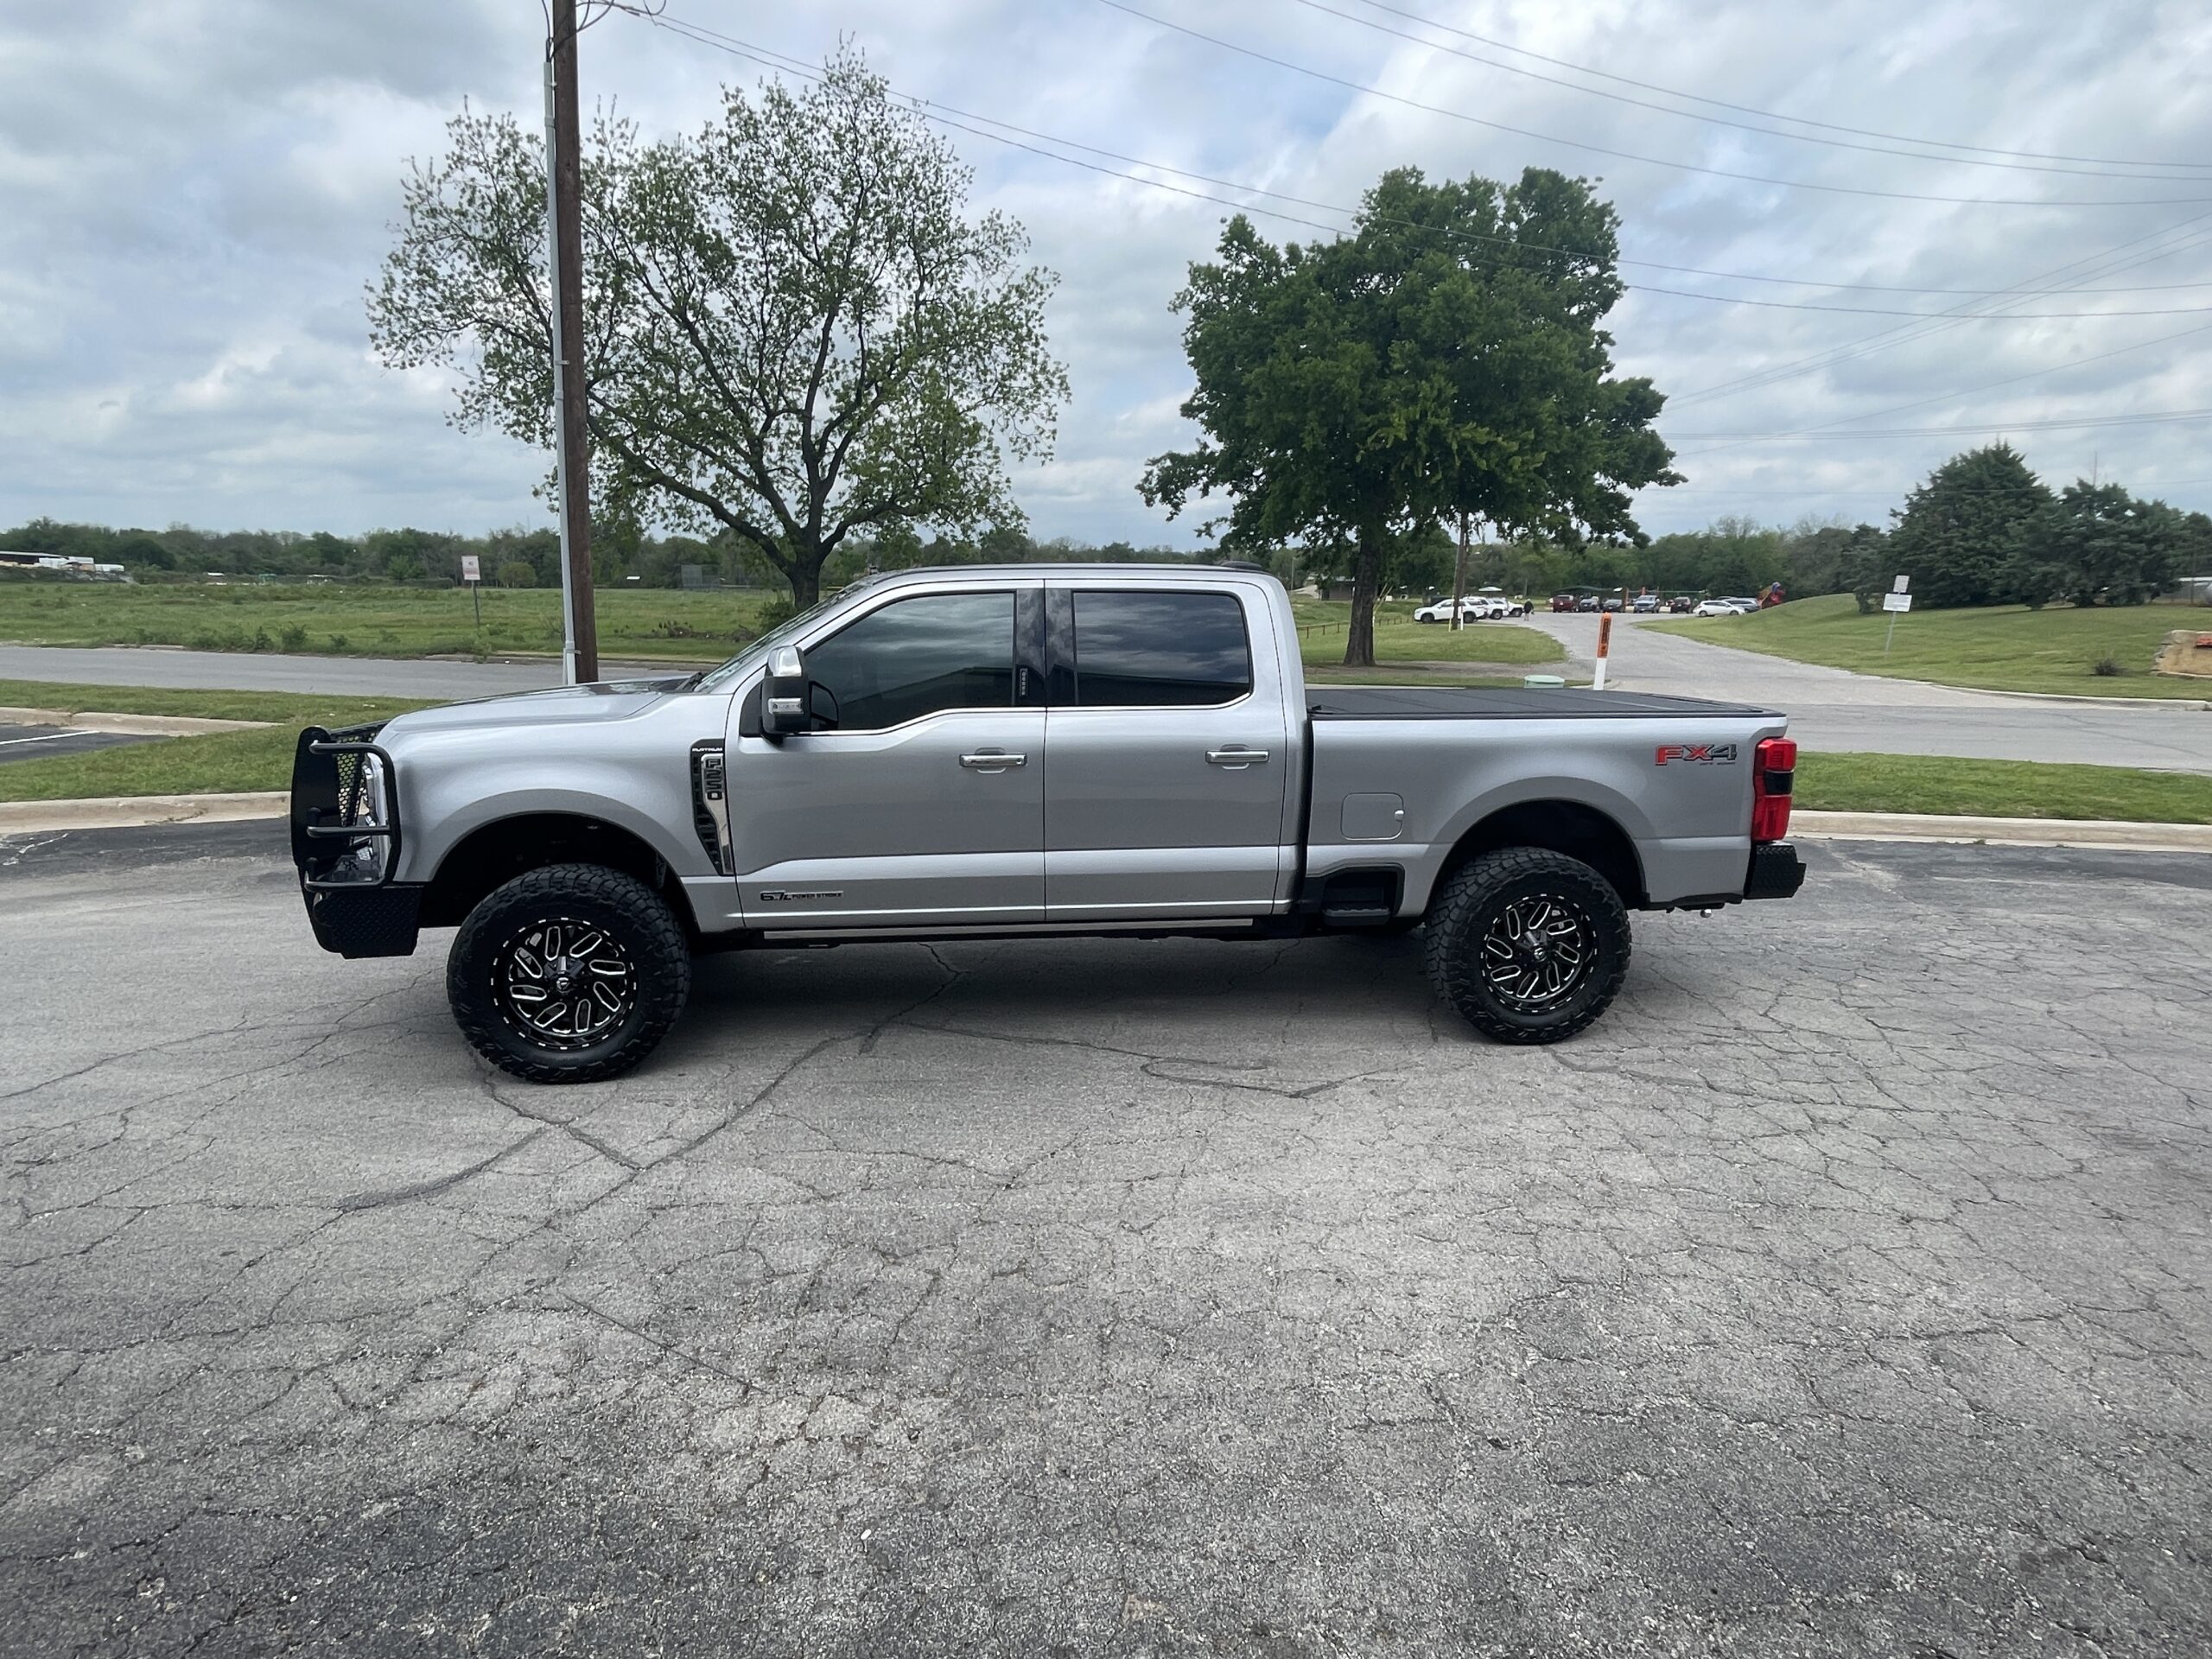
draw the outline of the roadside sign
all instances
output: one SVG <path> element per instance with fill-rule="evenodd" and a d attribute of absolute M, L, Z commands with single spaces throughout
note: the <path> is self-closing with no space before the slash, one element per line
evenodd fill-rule
<path fill-rule="evenodd" d="M 480 581 L 480 563 L 479 556 L 468 555 L 461 557 L 461 576 L 464 582 L 474 583 Z"/>
<path fill-rule="evenodd" d="M 1905 594 L 1909 590 L 1910 577 L 1906 575 L 1901 574 L 1895 577 L 1891 592 L 1897 594 Z"/>
<path fill-rule="evenodd" d="M 1912 607 L 1911 596 L 1901 589 L 1884 595 L 1883 609 L 1886 612 L 1896 613 L 1909 613 Z"/>

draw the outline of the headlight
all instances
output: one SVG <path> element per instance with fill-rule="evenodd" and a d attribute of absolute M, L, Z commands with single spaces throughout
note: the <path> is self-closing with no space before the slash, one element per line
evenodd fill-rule
<path fill-rule="evenodd" d="M 389 782 L 382 760 L 375 754 L 365 753 L 342 757 L 354 763 L 351 778 L 346 776 L 341 760 L 340 822 L 348 826 L 388 826 L 389 823 Z M 365 881 L 381 880 L 391 839 L 386 836 L 365 836 L 350 843 L 338 862 L 344 877 Z"/>

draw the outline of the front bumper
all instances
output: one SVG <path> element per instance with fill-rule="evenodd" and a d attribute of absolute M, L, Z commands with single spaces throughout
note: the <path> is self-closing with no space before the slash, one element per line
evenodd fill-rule
<path fill-rule="evenodd" d="M 400 796 L 397 770 L 391 756 L 372 741 L 382 727 L 372 725 L 333 731 L 310 727 L 300 734 L 289 796 L 292 850 L 304 904 L 316 939 L 324 949 L 350 957 L 411 955 L 417 941 L 422 888 L 392 882 L 401 848 Z"/>
<path fill-rule="evenodd" d="M 347 958 L 411 956 L 419 939 L 419 912 L 423 888 L 416 884 L 389 885 L 302 890 L 308 913 L 316 940 L 323 949 Z"/>
<path fill-rule="evenodd" d="M 1775 899 L 1793 897 L 1802 886 L 1807 869 L 1793 845 L 1786 841 L 1753 846 L 1744 898 L 1747 899 Z"/>

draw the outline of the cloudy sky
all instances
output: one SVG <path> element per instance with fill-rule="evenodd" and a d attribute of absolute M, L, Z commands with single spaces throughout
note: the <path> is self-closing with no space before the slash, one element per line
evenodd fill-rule
<path fill-rule="evenodd" d="M 1387 167 L 1510 178 L 1532 163 L 1599 176 L 1622 213 L 1629 296 L 1611 319 L 1623 369 L 1656 378 L 1688 485 L 1642 498 L 1642 522 L 1656 533 L 1732 513 L 1878 518 L 1936 461 L 2002 433 L 2054 482 L 2092 469 L 2187 506 L 2212 508 L 2212 421 L 2178 413 L 2212 410 L 2212 6 L 2054 0 L 1869 0 L 1820 8 L 1749 0 L 669 0 L 669 17 L 811 63 L 849 35 L 902 93 L 1049 136 L 1103 173 L 954 130 L 976 174 L 976 200 L 1016 214 L 1061 282 L 1050 321 L 1075 387 L 1055 460 L 1015 474 L 1036 534 L 1184 540 L 1134 493 L 1144 459 L 1188 437 L 1175 411 L 1188 386 L 1169 297 L 1232 209 L 1160 185 L 1247 205 L 1269 234 L 1301 239 L 1330 223 Z M 535 0 L 0 0 L 0 524 L 40 514 L 116 524 L 359 530 L 405 523 L 462 531 L 544 520 L 531 493 L 543 459 L 500 437 L 454 432 L 441 377 L 388 372 L 368 351 L 361 290 L 386 247 L 406 158 L 433 154 L 461 102 L 537 118 L 543 16 Z M 716 108 L 718 85 L 765 72 L 694 36 L 613 15 L 584 37 L 582 88 L 658 133 L 696 127 Z"/>

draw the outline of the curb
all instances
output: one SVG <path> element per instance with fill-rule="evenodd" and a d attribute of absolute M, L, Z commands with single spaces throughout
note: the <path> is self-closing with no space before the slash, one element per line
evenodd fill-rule
<path fill-rule="evenodd" d="M 1918 680 L 1900 680 L 1895 683 L 1923 684 L 2023 701 L 2094 706 L 2155 709 L 2196 712 L 2212 711 L 2212 700 L 2190 697 L 2158 698 L 2094 696 L 2082 694 L 2034 693 L 1983 687 L 1961 686 L 1944 687 L 1943 683 Z"/>
<path fill-rule="evenodd" d="M 2212 853 L 2212 825 L 1829 811 L 1800 809 L 1791 814 L 1792 838 L 1940 842 L 2180 852 Z"/>
<path fill-rule="evenodd" d="M 200 735 L 267 728 L 273 722 L 213 718 L 142 715 L 8 706 L 0 707 L 0 723 L 63 728 L 103 734 L 154 736 Z"/>
<path fill-rule="evenodd" d="M 0 836 L 32 833 L 284 818 L 289 811 L 289 797 L 286 791 L 224 794 L 175 795 L 0 803 Z"/>

